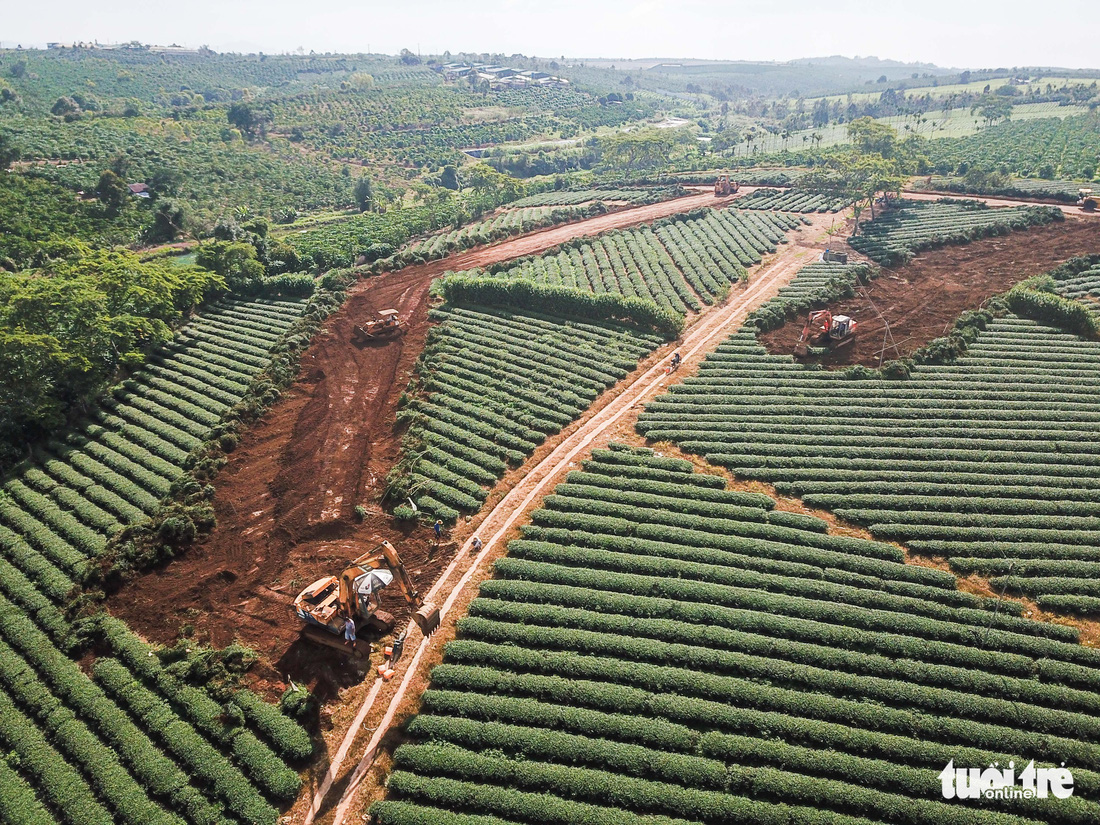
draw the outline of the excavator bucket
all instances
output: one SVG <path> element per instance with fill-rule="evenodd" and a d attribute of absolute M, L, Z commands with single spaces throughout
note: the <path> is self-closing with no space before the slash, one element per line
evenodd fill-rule
<path fill-rule="evenodd" d="M 426 603 L 414 614 L 414 620 L 422 633 L 426 638 L 440 626 L 440 611 L 434 604 Z"/>

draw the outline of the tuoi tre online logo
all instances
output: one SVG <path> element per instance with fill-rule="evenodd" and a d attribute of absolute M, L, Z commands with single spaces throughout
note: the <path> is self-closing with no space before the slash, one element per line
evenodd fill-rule
<path fill-rule="evenodd" d="M 945 799 L 1005 799 L 1034 798 L 1045 799 L 1051 796 L 1063 800 L 1073 795 L 1073 778 L 1070 770 L 1064 767 L 1046 768 L 1036 768 L 1033 760 L 1016 778 L 1014 761 L 1002 770 L 996 762 L 985 768 L 956 768 L 952 759 L 939 775 L 942 786 L 942 794 Z"/>

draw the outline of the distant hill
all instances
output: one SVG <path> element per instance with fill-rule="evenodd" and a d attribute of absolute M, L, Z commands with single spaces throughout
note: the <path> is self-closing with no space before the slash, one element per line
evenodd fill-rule
<path fill-rule="evenodd" d="M 959 69 L 943 68 L 930 63 L 910 63 L 887 59 L 882 59 L 873 56 L 849 58 L 841 55 L 834 55 L 825 57 L 801 58 L 789 61 L 790 64 L 807 66 L 854 67 L 869 69 L 880 68 L 896 68 L 941 75 L 957 73 Z"/>

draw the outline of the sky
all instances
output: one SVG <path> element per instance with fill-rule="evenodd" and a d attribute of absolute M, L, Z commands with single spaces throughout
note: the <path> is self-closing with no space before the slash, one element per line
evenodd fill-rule
<path fill-rule="evenodd" d="M 18 3 L 8 0 L 0 20 L 0 45 L 42 46 L 49 41 L 139 42 L 162 45 L 209 46 L 217 51 L 282 53 L 291 51 L 396 53 L 402 48 L 429 53 L 469 51 L 548 57 L 629 58 L 668 57 L 737 60 L 782 60 L 833 55 L 868 56 L 962 68 L 1049 66 L 1099 68 L 1100 1 L 1061 0 L 1049 15 L 1041 4 L 1007 0 L 732 0 L 486 0 L 359 0 L 174 0 L 42 0 Z"/>

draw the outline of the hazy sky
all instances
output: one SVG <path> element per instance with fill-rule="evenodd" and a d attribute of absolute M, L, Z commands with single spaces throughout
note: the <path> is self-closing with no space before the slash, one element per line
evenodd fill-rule
<path fill-rule="evenodd" d="M 717 59 L 779 60 L 836 54 L 880 57 L 970 68 L 1024 65 L 1099 67 L 1100 2 L 1096 0 L 1061 0 L 1054 6 L 1016 0 L 813 0 L 488 0 L 408 0 L 404 2 L 309 0 L 40 0 L 33 2 L 6 1 L 0 20 L 0 41 L 4 46 L 74 40 L 125 41 L 196 46 L 206 44 L 218 51 L 367 51 L 394 53 L 404 47 L 435 53 L 445 50 L 574 57 L 691 57 Z"/>

